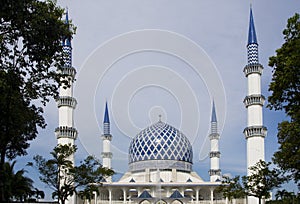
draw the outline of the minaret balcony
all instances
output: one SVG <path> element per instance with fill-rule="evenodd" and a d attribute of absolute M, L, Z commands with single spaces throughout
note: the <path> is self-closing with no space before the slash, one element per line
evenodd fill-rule
<path fill-rule="evenodd" d="M 221 139 L 220 138 L 220 135 L 217 133 L 211 133 L 209 136 L 210 140 L 216 139 L 217 140 Z"/>
<path fill-rule="evenodd" d="M 219 169 L 210 169 L 209 171 L 209 175 L 212 176 L 216 175 L 220 176 L 221 174 L 221 170 Z"/>
<path fill-rule="evenodd" d="M 101 154 L 102 158 L 107 158 L 111 159 L 113 155 L 112 154 L 111 152 L 102 152 Z"/>
<path fill-rule="evenodd" d="M 73 78 L 71 79 L 74 79 L 76 74 L 76 71 L 74 67 L 64 66 L 59 69 L 60 74 L 62 74 L 64 76 L 69 76 Z"/>
<path fill-rule="evenodd" d="M 76 108 L 77 102 L 75 98 L 68 96 L 60 96 L 57 100 L 57 102 L 58 108 L 62 106 L 66 106 L 70 107 L 74 109 Z"/>
<path fill-rule="evenodd" d="M 252 126 L 245 128 L 243 132 L 247 140 L 250 137 L 265 137 L 267 134 L 267 128 L 264 126 Z"/>
<path fill-rule="evenodd" d="M 105 134 L 101 136 L 102 140 L 107 140 L 111 141 L 112 139 L 112 135 L 108 134 Z"/>
<path fill-rule="evenodd" d="M 263 95 L 259 94 L 254 94 L 252 95 L 246 96 L 243 102 L 246 108 L 251 105 L 259 105 L 263 106 L 265 101 L 265 97 Z"/>
<path fill-rule="evenodd" d="M 76 139 L 77 137 L 78 132 L 77 131 L 75 128 L 71 127 L 64 126 L 60 126 L 55 129 L 55 132 L 57 139 L 61 138 L 65 138 Z"/>
<path fill-rule="evenodd" d="M 213 151 L 209 153 L 210 158 L 211 158 L 215 157 L 220 158 L 220 152 L 218 151 Z"/>
<path fill-rule="evenodd" d="M 246 77 L 250 74 L 255 73 L 257 73 L 261 75 L 263 70 L 263 66 L 261 64 L 257 63 L 253 64 L 249 64 L 245 66 L 244 70 L 243 70 Z"/>

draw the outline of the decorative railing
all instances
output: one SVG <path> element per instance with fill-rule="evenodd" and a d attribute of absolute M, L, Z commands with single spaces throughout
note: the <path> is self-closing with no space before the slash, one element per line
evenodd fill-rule
<path fill-rule="evenodd" d="M 257 63 L 258 64 L 250 64 L 246 65 L 244 69 L 244 73 L 246 77 L 250 74 L 255 73 L 257 73 L 261 75 L 262 73 L 263 67 L 262 65 Z"/>
<path fill-rule="evenodd" d="M 265 99 L 265 97 L 263 95 L 259 94 L 254 94 L 252 95 L 246 96 L 243 102 L 244 102 L 244 104 L 246 108 L 251 105 L 259 105 L 263 106 Z"/>
<path fill-rule="evenodd" d="M 78 132 L 77 131 L 75 128 L 71 127 L 64 126 L 60 126 L 55 129 L 55 133 L 57 138 L 67 138 L 76 139 L 77 137 Z"/>
<path fill-rule="evenodd" d="M 111 152 L 102 152 L 101 154 L 102 158 L 112 158 L 112 156 L 113 156 Z"/>
<path fill-rule="evenodd" d="M 221 138 L 219 137 L 221 136 L 217 133 L 213 133 L 209 135 L 210 140 L 217 139 Z"/>
<path fill-rule="evenodd" d="M 246 128 L 245 128 L 243 132 L 246 138 L 253 137 L 265 137 L 267 134 L 267 128 L 263 126 L 251 126 Z"/>
<path fill-rule="evenodd" d="M 213 151 L 209 153 L 210 158 L 215 157 L 221 158 L 220 157 L 220 152 L 218 151 Z"/>
<path fill-rule="evenodd" d="M 220 175 L 221 174 L 221 170 L 219 169 L 210 169 L 209 172 L 210 177 L 211 176 L 216 175 Z"/>
<path fill-rule="evenodd" d="M 111 141 L 112 139 L 112 135 L 108 134 L 105 134 L 101 136 L 102 140 L 107 140 Z"/>
<path fill-rule="evenodd" d="M 64 76 L 71 76 L 73 80 L 75 78 L 76 72 L 76 71 L 74 67 L 63 66 L 65 67 L 60 68 L 59 70 L 60 74 L 62 74 Z"/>
<path fill-rule="evenodd" d="M 75 98 L 68 96 L 60 96 L 57 100 L 57 102 L 58 108 L 62 106 L 67 106 L 71 107 L 75 109 L 77 104 L 77 102 Z"/>

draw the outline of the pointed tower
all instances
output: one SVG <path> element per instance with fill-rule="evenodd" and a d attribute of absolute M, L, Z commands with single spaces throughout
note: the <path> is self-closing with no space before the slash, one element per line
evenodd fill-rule
<path fill-rule="evenodd" d="M 105 110 L 103 124 L 103 133 L 102 137 L 103 143 L 103 151 L 101 154 L 101 155 L 103 159 L 103 167 L 110 168 L 111 168 L 111 165 L 112 153 L 110 149 L 110 143 L 112 139 L 112 135 L 110 133 L 110 124 L 108 108 L 107 103 L 106 101 Z M 111 176 L 106 179 L 109 182 L 111 182 Z"/>
<path fill-rule="evenodd" d="M 261 93 L 261 78 L 263 67 L 259 62 L 258 51 L 258 46 L 253 17 L 252 8 L 250 8 L 250 19 L 248 39 L 247 50 L 248 59 L 248 63 L 244 69 L 244 73 L 247 78 L 248 82 L 248 93 L 244 100 L 244 104 L 247 109 L 247 126 L 244 130 L 244 134 L 247 141 L 247 175 L 251 175 L 251 170 L 250 172 L 249 167 L 254 166 L 258 162 L 265 159 L 264 140 L 267 133 L 267 129 L 263 125 L 263 115 L 262 111 L 265 98 Z M 258 201 L 253 197 L 248 197 L 248 204 L 257 203 Z"/>
<path fill-rule="evenodd" d="M 73 96 L 73 81 L 75 77 L 76 71 L 74 67 L 72 67 L 72 56 L 71 37 L 65 37 L 62 42 L 63 50 L 63 55 L 64 65 L 59 69 L 62 74 L 66 76 L 69 81 L 69 87 L 60 86 L 59 91 L 59 96 L 57 100 L 58 109 L 59 117 L 59 126 L 55 130 L 55 134 L 57 138 L 58 145 L 61 144 L 63 145 L 68 144 L 74 145 L 77 137 L 77 131 L 74 127 L 73 113 L 77 103 L 76 99 Z M 71 204 L 75 203 L 75 196 L 71 196 L 66 202 Z M 68 10 L 66 13 L 66 19 L 65 23 L 69 26 L 68 15 Z M 75 155 L 73 155 L 69 158 L 74 164 L 75 160 Z M 65 76 L 62 80 L 66 80 Z"/>
<path fill-rule="evenodd" d="M 216 180 L 220 180 L 221 172 L 219 165 L 220 154 L 219 147 L 219 140 L 220 136 L 218 132 L 217 123 L 217 119 L 216 115 L 215 104 L 213 100 L 212 112 L 211 119 L 211 132 L 209 136 L 211 144 L 211 150 L 209 154 L 210 158 L 210 163 L 211 167 L 209 171 L 210 176 L 210 180 L 211 182 L 215 182 Z"/>

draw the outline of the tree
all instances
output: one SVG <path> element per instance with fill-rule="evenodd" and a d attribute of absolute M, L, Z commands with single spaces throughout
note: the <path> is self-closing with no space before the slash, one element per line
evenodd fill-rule
<path fill-rule="evenodd" d="M 229 202 L 230 201 L 233 199 L 243 198 L 246 196 L 245 191 L 241 183 L 240 182 L 240 176 L 237 176 L 233 178 L 228 177 L 224 177 L 225 180 L 222 181 L 222 185 L 217 188 L 217 191 L 222 193 L 224 197 L 228 198 Z"/>
<path fill-rule="evenodd" d="M 264 198 L 269 198 L 270 196 L 270 191 L 281 186 L 281 185 L 284 181 L 284 178 L 280 176 L 281 174 L 279 170 L 275 169 L 270 169 L 269 167 L 271 163 L 267 163 L 261 160 L 253 166 L 248 169 L 252 172 L 251 175 L 243 177 L 243 184 L 247 195 L 257 197 L 259 200 L 259 204 L 261 203 L 261 199 Z"/>
<path fill-rule="evenodd" d="M 73 29 L 72 25 L 67 25 L 61 20 L 64 10 L 56 6 L 55 2 L 48 0 L 44 1 L 34 0 L 1 0 L 0 15 L 0 88 L 1 92 L 0 99 L 0 183 L 0 202 L 5 202 L 4 197 L 4 166 L 7 158 L 11 160 L 26 154 L 26 150 L 29 146 L 29 141 L 33 140 L 37 135 L 37 127 L 45 128 L 45 122 L 42 115 L 43 110 L 42 108 L 51 96 L 57 96 L 58 85 L 62 82 L 66 83 L 66 80 L 60 81 L 61 75 L 57 72 L 56 67 L 61 67 L 63 64 L 62 48 L 61 43 L 62 37 L 70 37 L 73 33 Z"/>
<path fill-rule="evenodd" d="M 269 103 L 268 106 L 270 109 L 283 110 L 290 120 L 281 122 L 278 126 L 278 134 L 277 134 L 279 146 L 279 150 L 274 154 L 273 161 L 283 170 L 291 175 L 294 180 L 299 186 L 300 174 L 299 172 L 300 168 L 300 142 L 299 138 L 300 132 L 300 61 L 300 21 L 299 14 L 296 14 L 288 20 L 287 27 L 283 32 L 285 41 L 281 48 L 277 49 L 275 56 L 270 57 L 269 62 L 269 66 L 273 67 L 273 76 L 269 88 L 272 93 L 268 98 Z"/>
<path fill-rule="evenodd" d="M 44 193 L 33 187 L 33 181 L 29 178 L 23 175 L 27 172 L 23 169 L 20 170 L 15 173 L 14 168 L 16 161 L 11 162 L 13 163 L 6 162 L 4 167 L 5 177 L 4 175 L 5 180 L 3 181 L 5 185 L 4 193 L 6 202 L 10 202 L 15 201 L 22 202 L 27 201 L 27 200 L 32 198 L 37 191 L 41 195 Z"/>
<path fill-rule="evenodd" d="M 40 174 L 40 180 L 45 183 L 53 190 L 52 197 L 57 198 L 60 203 L 64 204 L 68 197 L 72 195 L 77 192 L 83 197 L 90 198 L 93 191 L 97 191 L 97 186 L 100 185 L 104 178 L 113 174 L 112 170 L 102 167 L 99 161 L 98 161 L 91 156 L 89 156 L 78 166 L 73 166 L 73 163 L 69 159 L 71 155 L 75 153 L 77 147 L 69 145 L 59 145 L 50 153 L 53 158 L 48 160 L 38 155 L 34 157 L 35 164 Z M 28 164 L 33 165 L 33 162 Z"/>

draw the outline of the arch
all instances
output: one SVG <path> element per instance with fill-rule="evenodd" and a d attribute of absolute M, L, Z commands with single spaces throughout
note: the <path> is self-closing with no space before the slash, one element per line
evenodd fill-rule
<path fill-rule="evenodd" d="M 146 200 L 142 200 L 139 204 L 151 204 L 151 202 L 149 200 L 145 199 Z"/>
<path fill-rule="evenodd" d="M 175 200 L 174 200 L 170 203 L 173 204 L 183 204 L 183 202 L 177 199 Z"/>
<path fill-rule="evenodd" d="M 98 199 L 102 201 L 108 201 L 109 199 L 109 193 L 108 189 L 102 188 L 99 189 Z"/>
<path fill-rule="evenodd" d="M 113 189 L 112 192 L 112 200 L 117 201 L 123 200 L 124 199 L 123 196 L 123 190 L 121 189 Z"/>
<path fill-rule="evenodd" d="M 155 204 L 167 204 L 167 202 L 165 200 L 161 199 L 162 200 L 158 200 Z"/>

